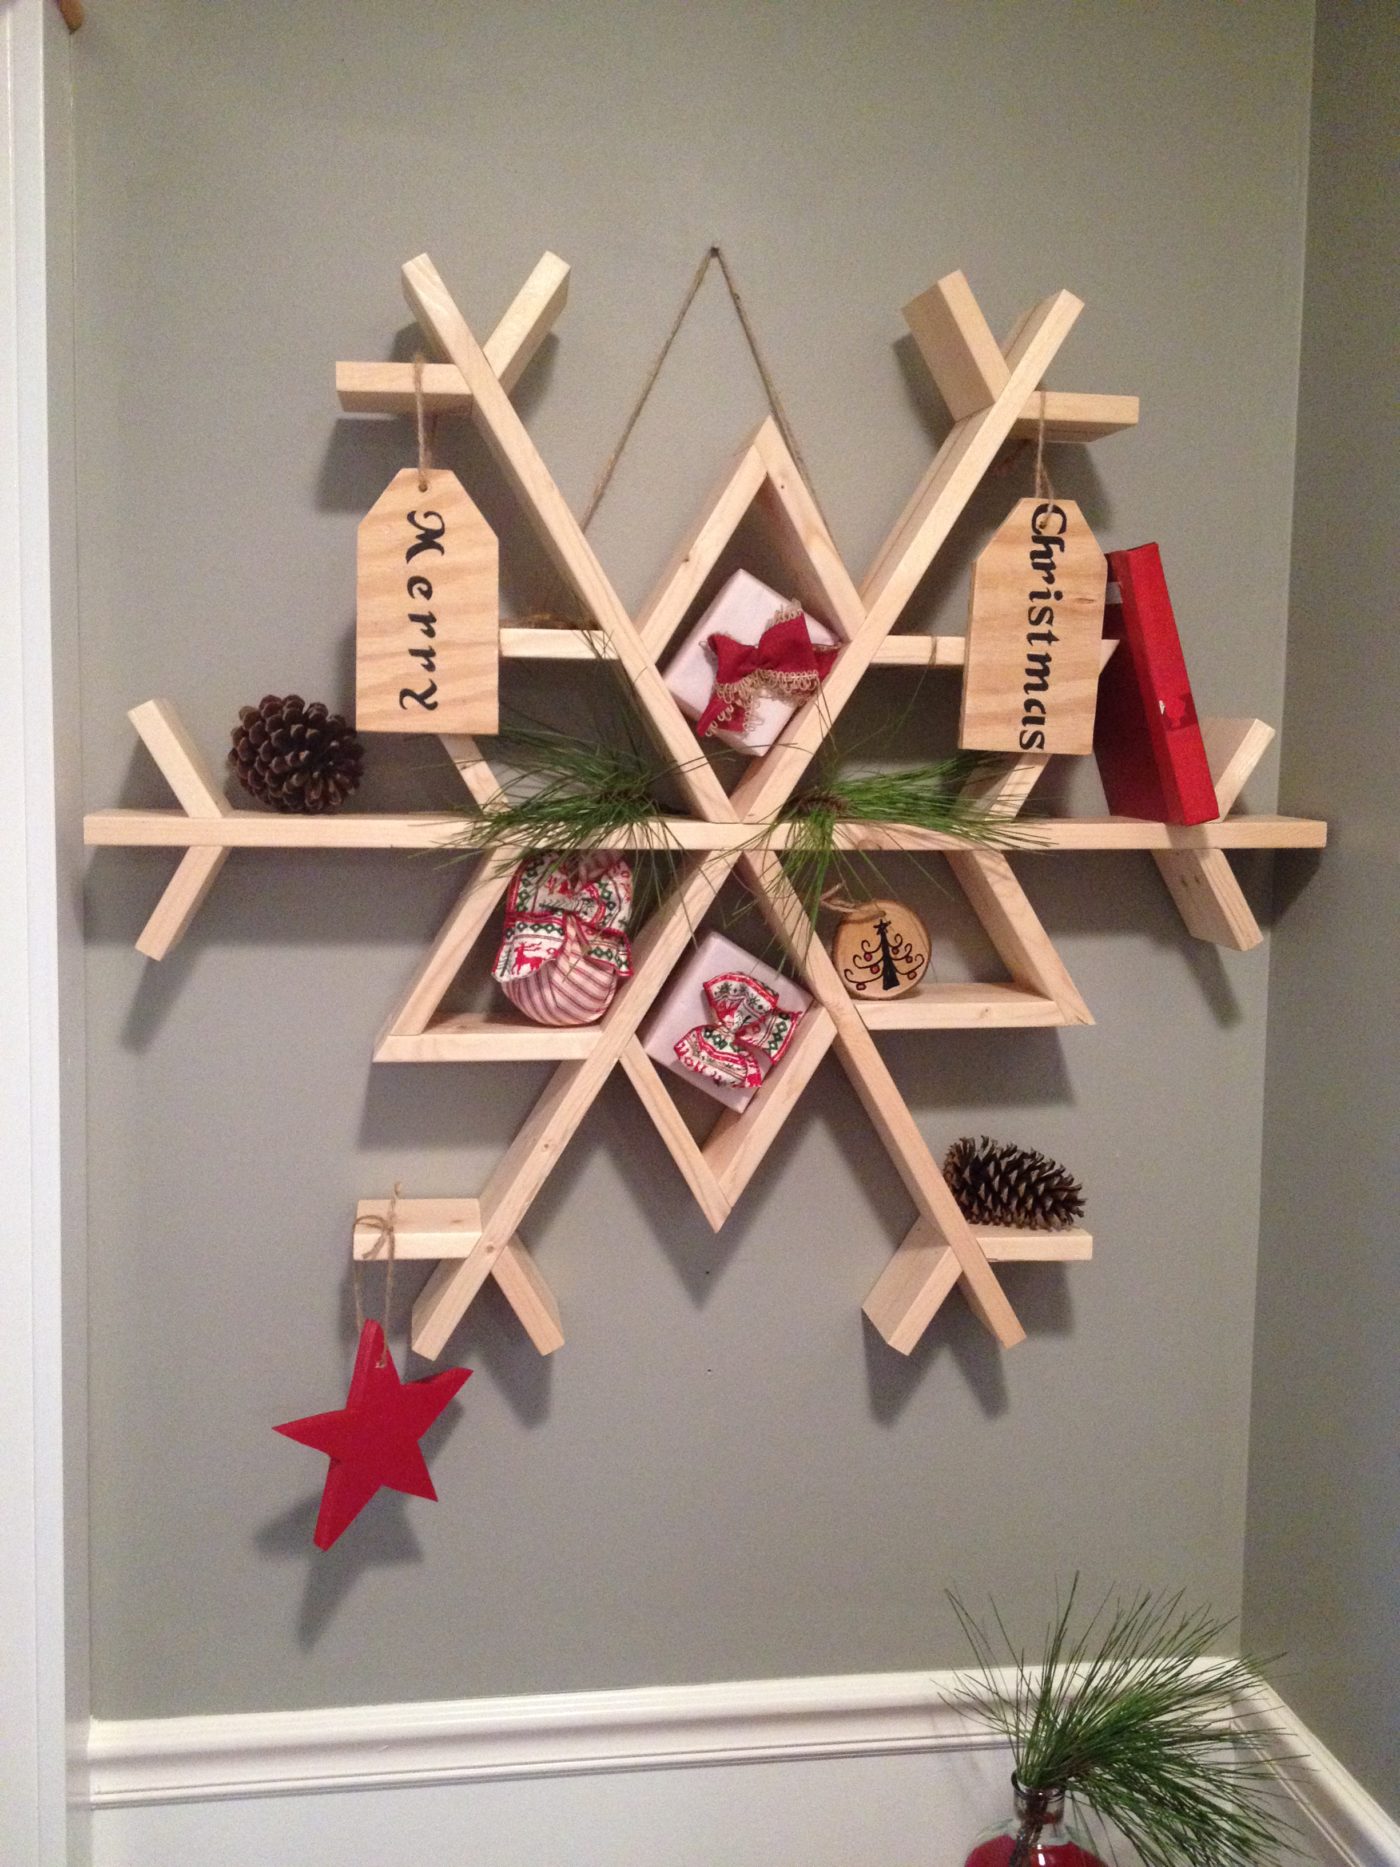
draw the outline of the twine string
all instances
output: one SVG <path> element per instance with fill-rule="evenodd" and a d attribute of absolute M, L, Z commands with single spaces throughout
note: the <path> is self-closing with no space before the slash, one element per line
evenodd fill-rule
<path fill-rule="evenodd" d="M 427 415 L 423 391 L 424 355 L 421 350 L 415 353 L 412 362 L 418 458 L 418 488 L 421 493 L 428 490 L 428 474 L 431 468 L 431 418 Z"/>
<path fill-rule="evenodd" d="M 395 1182 L 386 1215 L 371 1214 L 357 1220 L 354 1230 L 365 1228 L 378 1234 L 376 1241 L 367 1255 L 368 1259 L 376 1259 L 381 1247 L 386 1249 L 383 1330 L 384 1341 L 378 1365 L 381 1369 L 386 1365 L 388 1356 L 388 1337 L 391 1318 L 396 1246 L 395 1222 L 397 1205 L 401 1191 L 401 1182 Z M 357 1340 L 362 1335 L 366 1319 L 363 1298 L 363 1262 L 355 1253 L 352 1234 L 352 1278 Z"/>
<path fill-rule="evenodd" d="M 1039 500 L 1054 500 L 1054 492 L 1044 461 L 1044 453 L 1046 430 L 1046 395 L 1043 389 L 1039 393 L 1039 409 L 1034 468 L 1034 495 Z"/>
<path fill-rule="evenodd" d="M 618 440 L 599 473 L 581 521 L 581 528 L 586 532 L 606 492 L 662 368 L 712 264 L 718 266 L 758 374 L 771 413 L 815 501 L 811 475 L 773 377 L 765 359 L 746 306 L 722 247 L 716 242 L 705 251 L 688 286 L 672 324 L 651 365 Z"/>

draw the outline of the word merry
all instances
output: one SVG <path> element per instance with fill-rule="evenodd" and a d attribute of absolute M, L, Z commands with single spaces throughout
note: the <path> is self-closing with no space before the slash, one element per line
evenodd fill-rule
<path fill-rule="evenodd" d="M 445 520 L 438 511 L 426 511 L 421 520 L 414 510 L 407 514 L 408 521 L 418 535 L 405 554 L 405 565 L 410 564 L 426 551 L 444 555 Z M 436 710 L 437 681 L 430 679 L 421 691 L 405 686 L 399 693 L 399 707 L 406 709 L 410 700 L 426 711 Z M 406 593 L 410 601 L 429 603 L 433 596 L 433 587 L 429 578 L 418 572 L 407 578 Z M 430 611 L 409 612 L 408 621 L 420 629 L 425 638 L 432 642 L 436 635 L 436 616 Z M 414 645 L 408 648 L 409 656 L 421 662 L 425 673 L 433 677 L 436 672 L 436 650 L 431 648 Z"/>

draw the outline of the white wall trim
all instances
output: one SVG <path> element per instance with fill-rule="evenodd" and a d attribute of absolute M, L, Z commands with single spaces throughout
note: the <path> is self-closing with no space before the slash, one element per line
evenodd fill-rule
<path fill-rule="evenodd" d="M 1296 1806 L 1298 1821 L 1326 1867 L 1400 1867 L 1400 1823 L 1393 1819 L 1273 1690 L 1261 1686 L 1255 1694 L 1256 1708 L 1280 1740 L 1279 1749 L 1292 1761 L 1279 1773 L 1283 1789 Z"/>
<path fill-rule="evenodd" d="M 954 1710 L 955 1672 L 923 1672 L 800 1678 L 552 1695 L 130 1721 L 93 1721 L 90 1738 L 91 1800 L 99 1808 L 493 1780 L 919 1752 L 961 1752 L 998 1747 L 998 1740 Z M 1400 1867 L 1400 1828 L 1274 1693 L 1263 1688 L 1243 1711 L 1252 1728 L 1266 1722 L 1292 1760 L 1283 1781 L 1307 1838 L 1325 1867 Z"/>
<path fill-rule="evenodd" d="M 89 1741 L 93 1806 L 270 1795 L 341 1788 L 376 1787 L 903 1751 L 986 1748 L 997 1740 L 970 1726 L 946 1702 L 955 1674 L 893 1673 L 676 1686 L 582 1693 L 132 1721 L 93 1721 Z"/>
<path fill-rule="evenodd" d="M 0 865 L 6 895 L 0 909 L 0 1177 L 0 1306 L 6 1338 L 0 1377 L 0 1856 L 18 1867 L 65 1867 L 86 1856 L 80 1763 L 87 1708 L 85 1570 L 72 1554 L 81 1545 L 83 1370 L 66 1351 L 78 1318 L 67 1299 L 82 1270 L 81 1237 L 66 1260 L 65 1216 L 81 1208 L 81 1012 L 71 993 L 77 950 L 76 908 L 62 880 L 77 820 L 61 829 L 60 793 L 71 787 L 77 753 L 55 747 L 56 665 L 62 666 L 65 718 L 77 718 L 77 698 L 70 676 L 75 554 L 72 508 L 71 183 L 67 30 L 46 0 L 0 0 L 0 719 Z"/>

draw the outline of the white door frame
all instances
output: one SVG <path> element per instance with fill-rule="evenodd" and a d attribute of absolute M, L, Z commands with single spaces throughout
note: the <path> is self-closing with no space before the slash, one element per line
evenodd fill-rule
<path fill-rule="evenodd" d="M 87 1724 L 83 1156 L 76 580 L 73 532 L 72 259 L 69 47 L 54 0 L 0 0 L 0 704 L 0 1328 L 0 1858 L 14 1867 L 76 1867 L 87 1858 L 87 1798 L 81 1751 Z M 55 735 L 55 705 L 66 730 Z"/>

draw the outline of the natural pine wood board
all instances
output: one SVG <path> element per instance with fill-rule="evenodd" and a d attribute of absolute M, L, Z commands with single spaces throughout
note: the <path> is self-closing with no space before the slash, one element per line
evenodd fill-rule
<path fill-rule="evenodd" d="M 907 1356 L 917 1344 L 959 1277 L 957 1257 L 923 1218 L 913 1228 L 871 1290 L 863 1307 L 865 1314 L 890 1347 Z M 1092 1257 L 1092 1235 L 1076 1227 L 1057 1233 L 1023 1231 L 1017 1228 L 975 1227 L 974 1236 L 990 1262 L 1030 1262 L 1085 1261 Z"/>
<path fill-rule="evenodd" d="M 189 817 L 178 811 L 111 809 L 89 813 L 84 819 L 84 840 L 90 847 L 191 847 L 413 850 L 461 848 L 461 820 L 434 812 L 404 813 L 351 812 L 321 817 L 284 817 L 237 809 L 220 821 Z M 1018 858 L 1068 851 L 1115 853 L 1135 850 L 1324 848 L 1328 837 L 1325 820 L 1251 813 L 1201 825 L 1179 826 L 1114 816 L 1027 819 L 1025 844 L 1015 847 Z M 623 848 L 673 847 L 682 850 L 732 850 L 765 836 L 771 826 L 765 819 L 713 822 L 668 817 L 615 838 L 608 846 Z M 966 847 L 962 839 L 912 826 L 851 823 L 838 826 L 838 843 L 846 850 L 952 852 Z M 784 848 L 791 832 L 781 824 L 767 838 L 772 848 Z"/>
<path fill-rule="evenodd" d="M 1020 885 L 1006 857 L 996 852 L 968 850 L 948 853 L 948 863 L 1015 983 L 1027 991 L 1054 1000 L 1060 1007 L 1067 1023 L 1091 1025 L 1094 1020 Z"/>
<path fill-rule="evenodd" d="M 597 1028 L 598 1040 L 587 1058 L 559 1064 L 535 1107 L 489 1179 L 481 1196 L 484 1240 L 504 1239 L 514 1233 L 626 1046 L 737 858 L 728 854 L 705 861 L 692 860 L 664 902 L 655 911 L 633 947 L 633 974 L 624 982 Z M 433 1359 L 440 1353 L 475 1293 L 469 1277 L 450 1264 L 439 1267 L 424 1287 L 414 1308 L 412 1337 L 417 1351 Z"/>
<path fill-rule="evenodd" d="M 742 449 L 694 528 L 682 541 L 638 615 L 637 631 L 647 651 L 659 659 L 757 495 L 767 474 L 764 460 L 751 441 Z M 581 644 L 585 653 L 591 651 L 589 642 Z"/>
<path fill-rule="evenodd" d="M 523 1017 L 472 1012 L 431 1019 L 421 1033 L 386 1031 L 375 1048 L 374 1061 L 382 1063 L 506 1062 L 555 1061 L 580 1058 L 591 1053 L 597 1042 L 598 1026 L 552 1026 L 533 1023 Z"/>
<path fill-rule="evenodd" d="M 483 347 L 487 360 L 507 393 L 513 388 L 548 335 L 567 302 L 569 267 L 563 260 L 546 251 Z M 412 363 L 338 362 L 334 381 L 341 408 L 350 413 L 414 414 L 417 404 Z M 426 363 L 420 385 L 425 413 L 463 412 L 470 406 L 470 393 L 459 369 L 453 363 Z"/>
<path fill-rule="evenodd" d="M 859 1009 L 867 1028 L 873 1031 L 905 1030 L 1054 1027 L 1085 1021 L 1071 1017 L 1056 999 L 1017 984 L 966 982 L 930 983 L 927 979 L 911 993 L 899 999 L 860 1004 Z"/>
<path fill-rule="evenodd" d="M 734 815 L 718 778 L 706 762 L 695 760 L 695 736 L 660 676 L 588 542 L 472 334 L 427 255 L 421 255 L 403 267 L 404 292 L 426 335 L 436 341 L 461 371 L 473 397 L 472 416 L 560 572 L 584 608 L 610 640 L 661 747 L 676 764 L 676 779 L 695 809 L 720 820 Z"/>
<path fill-rule="evenodd" d="M 815 1004 L 805 1012 L 780 1066 L 743 1113 L 726 1110 L 706 1141 L 703 1153 L 727 1197 L 736 1204 L 798 1103 L 806 1087 L 835 1038 L 834 1024 L 820 1004 Z"/>
<path fill-rule="evenodd" d="M 220 819 L 235 814 L 209 767 L 180 720 L 173 702 L 154 698 L 130 710 L 128 716 L 184 811 L 195 818 Z"/>
<path fill-rule="evenodd" d="M 1012 426 L 1012 440 L 1036 440 L 1039 434 L 1043 409 L 1046 440 L 1053 443 L 1087 443 L 1136 426 L 1139 420 L 1139 397 L 1046 390 L 1034 392 L 1028 399 L 1022 414 Z"/>
<path fill-rule="evenodd" d="M 903 307 L 903 316 L 955 422 L 989 407 L 1006 388 L 1009 373 L 1004 357 L 962 271 L 946 275 Z"/>
<path fill-rule="evenodd" d="M 682 1116 L 655 1064 L 635 1034 L 623 1049 L 621 1062 L 641 1101 L 712 1229 L 719 1232 L 728 1217 L 733 1205 Z"/>
<path fill-rule="evenodd" d="M 969 1301 L 1004 1348 L 1023 1340 L 1024 1330 L 969 1228 L 855 1004 L 846 994 L 827 952 L 811 935 L 803 908 L 772 852 L 747 852 L 740 860 L 770 927 L 786 948 L 793 965 L 833 1019 L 836 1048 L 852 1084 L 916 1206 L 954 1252 Z"/>
<path fill-rule="evenodd" d="M 135 943 L 136 950 L 149 960 L 163 960 L 184 935 L 220 873 L 230 853 L 227 847 L 191 848 L 186 851 Z"/>
<path fill-rule="evenodd" d="M 1263 933 L 1224 854 L 1219 850 L 1154 853 L 1154 859 L 1189 932 L 1200 940 L 1238 951 L 1248 951 L 1262 943 Z M 1274 729 L 1256 719 L 1208 719 L 1200 724 L 1221 817 L 1226 817 L 1274 736 Z"/>

